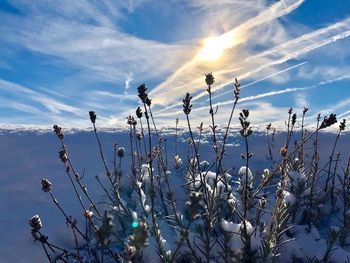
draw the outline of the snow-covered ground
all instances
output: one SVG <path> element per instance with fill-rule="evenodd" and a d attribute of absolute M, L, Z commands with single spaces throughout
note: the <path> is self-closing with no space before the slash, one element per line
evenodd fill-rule
<path fill-rule="evenodd" d="M 47 194 L 42 191 L 40 183 L 42 178 L 48 178 L 53 184 L 53 191 L 62 206 L 72 215 L 81 218 L 79 206 L 73 194 L 63 166 L 58 157 L 59 143 L 55 135 L 51 132 L 47 132 L 43 129 L 39 132 L 34 130 L 28 131 L 21 130 L 0 132 L 0 209 L 1 213 L 0 222 L 0 262 L 44 262 L 44 253 L 39 245 L 34 243 L 30 234 L 28 219 L 35 214 L 40 214 L 46 234 L 48 234 L 50 239 L 64 246 L 71 244 L 64 219 Z M 65 137 L 71 158 L 80 174 L 84 173 L 89 191 L 98 201 L 103 193 L 96 184 L 95 175 L 103 174 L 103 165 L 99 158 L 98 148 L 93 133 L 89 131 L 75 131 Z M 314 229 L 306 233 L 305 226 L 300 225 L 293 228 L 291 232 L 294 239 L 284 249 L 291 251 L 297 256 L 308 255 L 322 255 L 326 246 L 325 239 L 328 232 Z M 250 150 L 254 155 L 250 166 L 253 172 L 263 170 L 271 165 L 265 156 L 267 152 L 266 138 L 264 133 L 256 133 L 250 139 Z M 232 175 L 237 174 L 239 168 L 245 163 L 239 156 L 244 151 L 240 137 L 236 135 L 229 137 L 226 158 L 224 164 L 226 168 L 232 168 Z M 111 161 L 113 152 L 113 142 L 117 142 L 121 146 L 125 147 L 128 153 L 129 145 L 128 136 L 126 132 L 119 131 L 115 133 L 105 132 L 100 135 L 107 156 L 107 160 Z M 330 146 L 334 140 L 334 134 L 321 134 L 320 139 L 320 147 L 321 158 L 327 158 L 331 151 Z M 210 136 L 205 136 L 201 148 L 201 160 L 213 160 L 214 153 L 211 148 Z M 346 134 L 340 139 L 339 150 L 347 157 L 350 153 L 350 135 Z M 179 155 L 185 158 L 187 154 L 187 135 L 183 134 L 179 139 Z M 334 260 L 341 263 L 345 256 L 345 250 L 338 248 L 333 253 Z M 276 136 L 275 149 L 276 155 L 281 147 L 285 134 L 281 133 Z M 174 141 L 172 136 L 168 135 L 167 145 L 170 157 L 174 155 Z M 330 218 L 329 222 L 323 222 L 324 228 L 338 224 L 335 218 Z M 128 173 L 130 158 L 126 157 L 123 164 L 125 174 Z M 290 259 L 284 259 L 282 252 L 283 263 Z M 231 227 L 227 221 L 224 226 Z"/>

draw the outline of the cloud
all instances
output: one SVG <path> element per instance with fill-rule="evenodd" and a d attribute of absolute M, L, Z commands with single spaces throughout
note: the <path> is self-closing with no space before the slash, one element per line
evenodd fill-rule
<path fill-rule="evenodd" d="M 271 23 L 274 19 L 285 15 L 297 8 L 304 1 L 280 1 L 264 10 L 254 17 L 249 19 L 238 26 L 223 34 L 217 37 L 228 43 L 224 54 L 224 58 L 214 64 L 209 62 L 205 63 L 195 56 L 190 61 L 185 64 L 158 86 L 152 90 L 150 94 L 156 104 L 165 105 L 173 103 L 180 95 L 178 91 L 183 90 L 190 92 L 195 92 L 199 90 L 202 85 L 203 79 L 198 77 L 213 70 L 217 74 L 221 70 L 220 78 L 218 78 L 219 83 L 227 82 L 227 76 L 225 76 L 227 69 L 231 71 L 237 71 L 237 63 L 242 67 L 246 65 L 241 65 L 240 61 L 244 61 L 244 54 L 239 55 L 234 48 L 247 41 L 252 29 L 258 26 L 260 27 L 269 26 L 281 27 L 277 24 Z"/>
<path fill-rule="evenodd" d="M 350 36 L 350 18 L 321 29 L 308 33 L 286 42 L 271 49 L 249 57 L 245 59 L 238 57 L 234 60 L 236 64 L 240 65 L 240 68 L 228 64 L 229 70 L 223 69 L 214 71 L 217 81 L 213 91 L 218 91 L 226 87 L 234 81 L 233 75 L 240 80 L 249 78 L 268 68 L 280 65 L 292 59 L 297 59 L 314 50 Z M 175 103 L 173 101 L 179 97 L 178 90 L 185 90 L 194 93 L 203 87 L 203 77 L 199 78 L 192 73 L 188 73 L 188 76 L 182 76 L 176 79 L 174 75 L 164 82 L 154 91 L 155 101 L 165 105 Z M 194 101 L 199 99 L 207 95 L 206 90 L 194 95 Z M 205 70 L 205 67 L 201 67 L 200 70 Z M 170 88 L 173 84 L 176 88 Z M 174 100 L 169 99 L 174 97 Z"/>

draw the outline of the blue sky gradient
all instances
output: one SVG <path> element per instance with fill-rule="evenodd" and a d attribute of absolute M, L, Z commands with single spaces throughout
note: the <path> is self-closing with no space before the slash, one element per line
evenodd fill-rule
<path fill-rule="evenodd" d="M 327 114 L 334 112 L 341 118 L 350 118 L 350 2 L 346 0 L 290 0 L 274 1 L 252 0 L 219 0 L 153 1 L 149 0 L 101 1 L 78 0 L 74 1 L 10 1 L 0 0 L 0 122 L 3 126 L 16 124 L 51 126 L 55 123 L 65 127 L 89 127 L 88 110 L 97 111 L 100 126 L 124 125 L 126 116 L 133 114 L 138 105 L 136 90 L 141 83 L 146 83 L 154 106 L 153 110 L 159 125 L 173 125 L 177 115 L 182 121 L 181 102 L 185 93 L 189 92 L 194 96 L 192 116 L 195 122 L 209 124 L 204 74 L 212 71 L 216 79 L 214 86 L 214 103 L 220 106 L 217 116 L 218 121 L 224 123 L 231 106 L 233 80 L 237 77 L 242 85 L 240 108 L 251 108 L 252 124 L 263 125 L 272 121 L 275 125 L 283 124 L 288 108 L 293 107 L 299 115 L 305 105 L 310 108 L 308 123 L 314 122 L 316 113 Z M 214 62 L 200 56 L 208 37 L 225 42 L 220 55 Z"/>

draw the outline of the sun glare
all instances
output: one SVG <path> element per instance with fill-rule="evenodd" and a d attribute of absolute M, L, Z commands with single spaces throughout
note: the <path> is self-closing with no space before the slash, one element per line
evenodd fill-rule
<path fill-rule="evenodd" d="M 208 38 L 205 40 L 203 48 L 199 51 L 198 56 L 199 59 L 205 61 L 215 61 L 219 59 L 222 55 L 225 49 L 232 47 L 232 38 L 231 34 L 225 34 L 218 37 L 212 37 Z"/>

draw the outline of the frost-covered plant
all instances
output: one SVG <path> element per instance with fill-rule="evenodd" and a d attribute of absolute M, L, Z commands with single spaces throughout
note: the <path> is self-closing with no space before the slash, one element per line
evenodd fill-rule
<path fill-rule="evenodd" d="M 288 110 L 287 135 L 278 155 L 274 152 L 275 140 L 275 131 L 270 124 L 267 125 L 269 169 L 256 172 L 252 169 L 253 154 L 250 150 L 250 144 L 254 142 L 252 125 L 249 120 L 250 111 L 244 108 L 237 117 L 240 125 L 239 134 L 245 147 L 238 172 L 234 170 L 224 162 L 229 134 L 236 132 L 231 129 L 236 107 L 240 98 L 240 83 L 235 79 L 233 91 L 234 100 L 228 122 L 221 137 L 216 121 L 217 108 L 212 104 L 213 86 L 215 82 L 213 73 L 204 76 L 209 98 L 209 114 L 213 160 L 204 160 L 201 155 L 203 134 L 203 122 L 196 130 L 191 122 L 192 96 L 187 92 L 183 100 L 183 110 L 188 130 L 188 154 L 184 157 L 178 147 L 178 119 L 176 119 L 174 156 L 168 158 L 166 139 L 157 128 L 152 112 L 152 103 L 144 83 L 138 87 L 139 106 L 136 110 L 136 116 L 127 116 L 129 145 L 113 145 L 113 159 L 110 163 L 105 156 L 97 129 L 98 118 L 95 112 L 90 111 L 89 115 L 98 147 L 100 158 L 104 168 L 103 175 L 96 176 L 96 181 L 104 196 L 104 202 L 96 202 L 90 193 L 84 179 L 75 168 L 66 144 L 64 130 L 56 124 L 53 128 L 60 142 L 59 156 L 81 210 L 81 219 L 72 218 L 54 195 L 55 188 L 47 178 L 41 181 L 41 189 L 49 195 L 55 205 L 59 209 L 72 233 L 74 244 L 73 248 L 65 249 L 50 243 L 47 236 L 41 233 L 43 225 L 39 216 L 35 215 L 29 222 L 34 239 L 40 242 L 50 262 L 208 262 L 279 262 L 286 244 L 298 238 L 298 231 L 293 229 L 303 225 L 306 233 L 314 234 L 323 218 L 322 202 L 330 202 L 335 206 L 334 198 L 326 199 L 318 182 L 322 180 L 322 171 L 327 170 L 327 181 L 333 194 L 338 196 L 342 202 L 341 231 L 330 230 L 323 256 L 310 256 L 309 260 L 331 262 L 333 250 L 338 241 L 344 246 L 350 232 L 349 161 L 342 177 L 336 174 L 336 170 L 331 170 L 335 146 L 331 154 L 328 170 L 319 166 L 319 131 L 333 125 L 337 120 L 334 114 L 325 117 L 322 122 L 319 115 L 315 132 L 308 133 L 303 120 L 308 109 L 304 107 L 301 124 L 301 135 L 294 148 L 292 143 L 297 124 L 297 117 L 292 108 Z M 127 165 L 122 163 L 130 154 L 131 163 Z M 307 144 L 312 140 L 314 145 L 310 151 Z M 336 144 L 340 137 L 340 130 L 336 136 Z M 345 130 L 345 121 L 339 129 Z M 340 188 L 336 181 L 336 177 L 341 183 Z M 291 255 L 299 259 L 300 255 Z"/>

